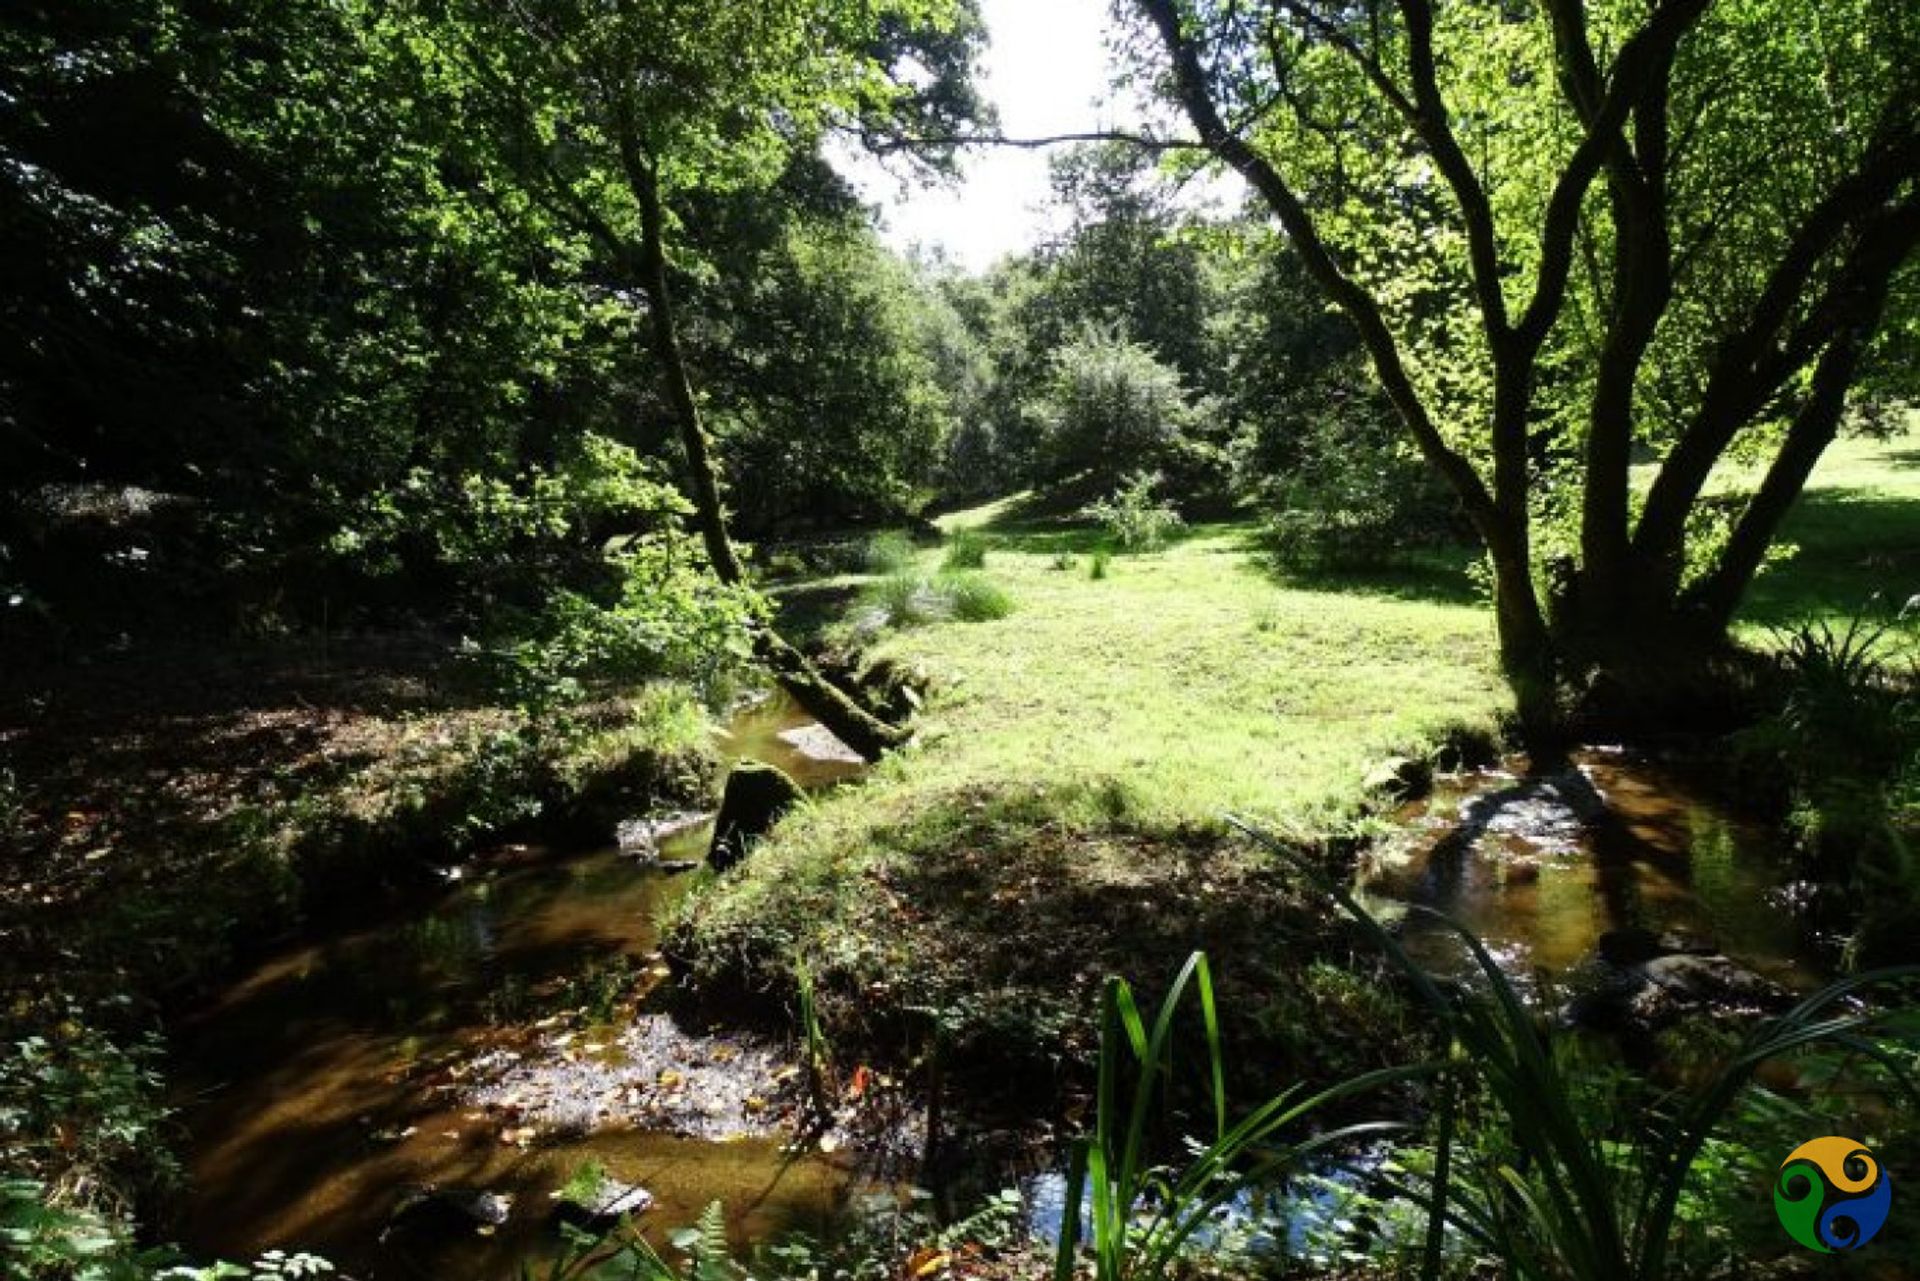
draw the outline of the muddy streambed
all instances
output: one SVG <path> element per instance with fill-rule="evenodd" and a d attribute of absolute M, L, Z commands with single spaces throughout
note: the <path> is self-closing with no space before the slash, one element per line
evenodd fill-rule
<path fill-rule="evenodd" d="M 198 1254 L 247 1259 L 268 1249 L 311 1250 L 358 1278 L 509 1277 L 556 1246 L 554 1193 L 590 1161 L 617 1183 L 645 1187 L 655 1202 L 645 1221 L 665 1229 L 691 1224 L 712 1201 L 724 1202 L 736 1240 L 762 1239 L 792 1227 L 818 1229 L 843 1216 L 854 1199 L 889 1186 L 886 1174 L 849 1139 L 797 1154 L 789 1140 L 804 1092 L 791 1047 L 734 1035 L 687 1032 L 662 1013 L 633 1013 L 631 1000 L 667 974 L 656 948 L 661 921 L 692 878 L 660 869 L 703 859 L 711 825 L 696 819 L 654 840 L 629 831 L 631 849 L 562 856 L 531 848 L 505 848 L 453 871 L 438 901 L 399 919 L 302 943 L 266 961 L 175 1031 L 191 1193 L 180 1236 Z M 859 775 L 862 766 L 782 699 L 739 714 L 720 738 L 729 757 L 768 760 L 815 789 Z M 395 1211 L 430 1187 L 440 1196 L 395 1218 Z"/>
<path fill-rule="evenodd" d="M 1401 808 L 1393 833 L 1362 858 L 1358 896 L 1378 916 L 1399 921 L 1402 941 L 1414 958 L 1431 971 L 1451 977 L 1472 977 L 1476 964 L 1461 938 L 1429 914 L 1406 911 L 1414 903 L 1441 911 L 1479 935 L 1504 972 L 1529 992 L 1543 979 L 1556 988 L 1587 986 L 1654 954 L 1720 958 L 1782 990 L 1807 989 L 1829 977 L 1832 953 L 1822 951 L 1785 887 L 1791 865 L 1774 832 L 1740 818 L 1674 770 L 1615 750 L 1593 749 L 1577 754 L 1569 770 L 1531 777 L 1518 766 L 1439 776 L 1429 798 Z"/>

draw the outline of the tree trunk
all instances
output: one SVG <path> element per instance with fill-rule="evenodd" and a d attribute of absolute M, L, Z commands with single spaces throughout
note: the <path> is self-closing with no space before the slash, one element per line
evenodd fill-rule
<path fill-rule="evenodd" d="M 716 575 L 729 586 L 744 582 L 745 574 L 729 535 L 716 469 L 677 331 L 664 250 L 664 209 L 654 172 L 641 157 L 630 136 L 622 140 L 628 176 L 642 214 L 642 239 L 639 264 L 640 286 L 648 302 L 653 353 L 660 367 L 662 385 L 680 433 L 698 525 Z M 823 676 L 804 655 L 769 625 L 755 630 L 755 652 L 781 686 L 812 717 L 870 762 L 907 741 L 909 732 L 877 716 Z"/>

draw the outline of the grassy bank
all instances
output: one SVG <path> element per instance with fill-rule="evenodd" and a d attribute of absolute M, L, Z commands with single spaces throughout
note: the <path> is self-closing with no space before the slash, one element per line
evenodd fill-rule
<path fill-rule="evenodd" d="M 1787 522 L 1770 566 L 1756 581 L 1742 616 L 1752 638 L 1760 639 L 1766 627 L 1790 624 L 1813 617 L 1847 617 L 1869 610 L 1895 612 L 1920 591 L 1920 411 L 1910 416 L 1908 433 L 1889 441 L 1846 439 L 1830 447 L 1804 497 Z M 1754 479 L 1748 473 L 1727 476 L 1728 484 Z"/>
<path fill-rule="evenodd" d="M 874 656 L 921 670 L 932 683 L 917 742 L 856 791 L 829 797 L 783 824 L 746 867 L 690 899 L 676 942 L 698 981 L 784 997 L 802 969 L 812 975 L 828 1020 L 845 1035 L 910 1047 L 937 1022 L 949 1039 L 987 1049 L 1074 1057 L 1089 1034 L 1083 1018 L 1103 973 L 1157 982 L 1193 946 L 1219 957 L 1227 1001 L 1304 1071 L 1363 1037 L 1380 998 L 1341 963 L 1349 946 L 1279 874 L 1223 831 L 1222 815 L 1245 814 L 1310 847 L 1339 839 L 1364 818 L 1368 768 L 1391 754 L 1435 755 L 1451 737 L 1490 738 L 1507 704 L 1492 664 L 1491 614 L 1472 592 L 1460 558 L 1373 579 L 1289 580 L 1272 575 L 1248 526 L 1201 527 L 1159 555 L 1115 557 L 1094 577 L 1095 530 L 1012 501 L 950 515 L 941 524 L 991 540 L 985 572 L 1014 597 L 1015 612 L 994 622 L 945 621 L 879 636 Z M 1762 577 L 1744 623 L 1751 640 L 1795 619 L 1850 616 L 1905 584 L 1920 592 L 1920 456 L 1910 439 L 1839 444 L 1786 532 L 1791 546 Z M 843 576 L 790 590 L 788 607 L 832 631 L 858 627 L 873 577 Z M 923 549 L 912 570 L 933 574 L 943 553 Z"/>
<path fill-rule="evenodd" d="M 885 635 L 873 655 L 921 670 L 932 683 L 916 742 L 858 789 L 830 796 L 784 823 L 745 868 L 693 898 L 677 938 L 700 981 L 785 994 L 800 968 L 812 974 L 830 1028 L 909 1049 L 937 1024 L 948 1041 L 968 1049 L 1049 1058 L 1083 1049 L 1100 977 L 1116 971 L 1157 983 L 1196 945 L 1220 957 L 1227 1004 L 1259 1019 L 1271 1044 L 1305 1068 L 1382 1028 L 1378 994 L 1345 967 L 1312 963 L 1345 945 L 1266 861 L 1226 834 L 1223 815 L 1243 813 L 1309 844 L 1342 834 L 1360 814 L 1368 770 L 1388 755 L 1433 753 L 1452 736 L 1491 737 L 1502 705 L 1486 616 L 1449 575 L 1403 576 L 1391 584 L 1301 586 L 1271 576 L 1247 526 L 1202 528 L 1158 555 L 1114 557 L 1099 579 L 1090 574 L 1094 531 L 992 508 L 947 518 L 993 539 L 984 570 L 1014 597 L 1015 612 L 999 621 L 942 623 Z M 808 590 L 843 602 L 862 582 L 845 578 Z M 942 553 L 926 550 L 917 568 L 933 571 Z"/>

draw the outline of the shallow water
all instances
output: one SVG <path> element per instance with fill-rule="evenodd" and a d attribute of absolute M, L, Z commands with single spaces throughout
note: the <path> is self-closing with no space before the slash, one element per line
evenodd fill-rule
<path fill-rule="evenodd" d="M 1767 828 L 1735 818 L 1720 804 L 1670 770 L 1611 751 L 1589 751 L 1576 757 L 1576 771 L 1541 782 L 1510 769 L 1441 776 L 1431 798 L 1401 810 L 1400 831 L 1363 863 L 1360 898 L 1384 918 L 1403 918 L 1402 937 L 1411 954 L 1438 974 L 1471 974 L 1475 965 L 1461 940 L 1429 915 L 1404 913 L 1412 902 L 1442 911 L 1480 936 L 1506 972 L 1524 981 L 1563 978 L 1594 956 L 1603 933 L 1632 927 L 1677 934 L 1716 947 L 1738 963 L 1789 987 L 1807 987 L 1824 979 L 1827 970 L 1800 921 L 1776 889 L 1788 873 L 1785 853 Z"/>
<path fill-rule="evenodd" d="M 176 1031 L 191 1189 L 179 1236 L 195 1253 L 241 1259 L 274 1248 L 320 1252 L 359 1278 L 507 1277 L 556 1246 L 552 1194 L 586 1161 L 598 1162 L 612 1179 L 645 1186 L 657 1200 L 644 1222 L 664 1230 L 689 1224 L 714 1200 L 724 1202 L 736 1240 L 763 1239 L 789 1227 L 821 1228 L 869 1185 L 852 1160 L 813 1154 L 793 1158 L 766 1129 L 709 1139 L 630 1127 L 585 1134 L 519 1125 L 513 1113 L 484 1108 L 471 1095 L 486 1056 L 551 1053 L 553 1027 L 530 1022 L 544 1007 L 593 1001 L 582 975 L 665 976 L 656 950 L 660 920 L 689 883 L 612 849 L 568 857 L 517 847 L 497 852 L 459 870 L 437 902 L 395 919 L 295 946 L 257 967 Z M 856 776 L 860 764 L 808 756 L 783 737 L 809 724 L 785 700 L 771 700 L 738 714 L 720 744 L 728 756 L 770 760 L 813 788 Z M 512 1216 L 498 1229 L 389 1227 L 391 1211 L 411 1186 L 477 1188 L 514 1197 Z M 703 823 L 660 841 L 664 861 L 703 858 L 711 826 Z M 589 1052 L 615 1040 L 612 1030 L 587 1030 L 577 1040 Z"/>

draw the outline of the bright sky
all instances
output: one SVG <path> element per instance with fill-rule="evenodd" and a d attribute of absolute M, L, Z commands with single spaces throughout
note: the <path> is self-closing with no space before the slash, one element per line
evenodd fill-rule
<path fill-rule="evenodd" d="M 1109 21 L 1107 0 L 983 0 L 982 9 L 992 41 L 983 61 L 982 87 L 1000 112 L 1000 132 L 1012 138 L 1080 132 L 1134 123 L 1137 115 L 1113 96 L 1104 39 Z M 865 163 L 851 166 L 866 198 L 881 205 L 887 240 L 902 250 L 917 244 L 941 248 L 963 267 L 979 271 L 1000 257 L 1032 246 L 1048 229 L 1043 207 L 1049 192 L 1047 151 L 999 147 L 974 149 L 964 155 L 965 181 L 957 188 L 908 186 Z"/>

